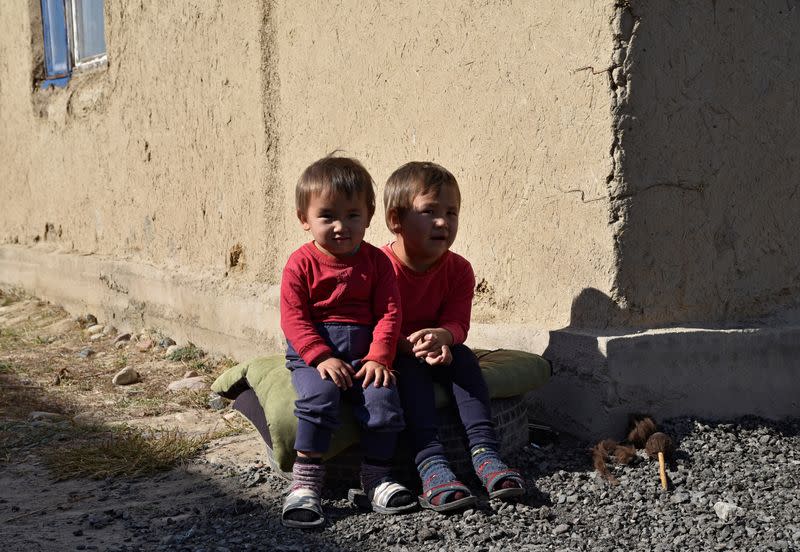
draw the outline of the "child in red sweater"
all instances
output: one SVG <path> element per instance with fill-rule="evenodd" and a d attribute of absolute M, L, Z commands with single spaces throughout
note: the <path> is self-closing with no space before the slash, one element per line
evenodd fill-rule
<path fill-rule="evenodd" d="M 287 366 L 292 372 L 292 382 L 298 396 L 294 413 L 299 420 L 295 445 L 297 456 L 293 469 L 293 483 L 283 505 L 282 523 L 291 527 L 315 527 L 325 523 L 320 498 L 325 473 L 321 458 L 329 447 L 333 431 L 339 424 L 340 398 L 345 397 L 353 406 L 354 413 L 362 428 L 361 445 L 364 456 L 361 469 L 361 484 L 373 510 L 383 513 L 396 514 L 413 508 L 416 503 L 411 492 L 393 480 L 389 471 L 399 433 L 405 426 L 392 368 L 400 327 L 399 294 L 393 268 L 381 251 L 362 240 L 376 207 L 372 179 L 361 163 L 349 158 L 326 157 L 309 166 L 302 174 L 296 188 L 297 215 L 304 229 L 314 238 L 291 255 L 283 271 L 280 301 L 281 325 L 287 340 Z"/>
<path fill-rule="evenodd" d="M 498 456 L 498 440 L 492 423 L 488 390 L 475 355 L 464 345 L 470 325 L 471 306 L 475 285 L 474 273 L 469 261 L 448 250 L 456 238 L 461 199 L 457 181 L 449 171 L 434 163 L 412 162 L 397 169 L 388 180 L 384 195 L 387 225 L 397 240 L 383 248 L 397 274 L 402 307 L 402 327 L 395 367 L 406 422 L 423 488 L 420 504 L 435 511 L 444 512 L 472 506 L 476 500 L 467 487 L 457 480 L 450 468 L 437 434 L 438 423 L 434 400 L 433 381 L 440 382 L 452 393 L 468 438 L 474 469 L 492 498 L 510 498 L 524 494 L 524 482 L 519 473 L 508 468 Z"/>

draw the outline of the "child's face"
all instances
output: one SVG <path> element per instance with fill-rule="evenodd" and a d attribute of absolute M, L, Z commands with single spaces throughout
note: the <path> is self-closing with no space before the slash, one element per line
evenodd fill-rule
<path fill-rule="evenodd" d="M 438 194 L 434 192 L 428 194 L 415 196 L 411 208 L 405 214 L 402 220 L 393 221 L 393 225 L 396 229 L 395 233 L 399 235 L 402 240 L 407 255 L 416 261 L 430 263 L 434 262 L 448 250 L 455 240 L 458 229 L 459 199 L 456 189 L 452 186 L 443 186 Z"/>
<path fill-rule="evenodd" d="M 306 213 L 298 211 L 298 217 L 304 229 L 311 232 L 313 238 L 318 248 L 329 255 L 337 257 L 345 257 L 353 254 L 361 243 L 366 229 L 369 225 L 369 215 L 365 198 L 358 196 L 350 198 L 328 194 L 316 194 L 311 196 Z"/>

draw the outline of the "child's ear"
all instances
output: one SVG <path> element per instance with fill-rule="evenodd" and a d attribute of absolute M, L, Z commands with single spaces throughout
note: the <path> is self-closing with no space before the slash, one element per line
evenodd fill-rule
<path fill-rule="evenodd" d="M 299 220 L 304 230 L 306 231 L 310 230 L 310 225 L 308 222 L 307 218 L 306 213 L 298 209 L 296 212 L 298 220 Z"/>
<path fill-rule="evenodd" d="M 389 227 L 390 231 L 394 234 L 399 234 L 401 229 L 401 223 L 399 215 L 397 209 L 394 208 L 389 210 L 388 215 Z"/>

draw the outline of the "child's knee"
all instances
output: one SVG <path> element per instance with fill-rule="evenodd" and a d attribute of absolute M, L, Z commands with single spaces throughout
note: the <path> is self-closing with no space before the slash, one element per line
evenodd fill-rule
<path fill-rule="evenodd" d="M 320 384 L 315 385 L 313 389 L 307 390 L 302 393 L 298 390 L 299 399 L 295 402 L 297 412 L 309 415 L 315 419 L 334 421 L 338 419 L 341 394 L 340 390 L 334 383 L 329 380 L 322 380 Z"/>
<path fill-rule="evenodd" d="M 368 414 L 365 426 L 371 429 L 379 429 L 384 431 L 393 430 L 401 431 L 405 426 L 402 408 L 399 395 L 394 387 L 371 387 L 365 390 L 365 408 Z"/>

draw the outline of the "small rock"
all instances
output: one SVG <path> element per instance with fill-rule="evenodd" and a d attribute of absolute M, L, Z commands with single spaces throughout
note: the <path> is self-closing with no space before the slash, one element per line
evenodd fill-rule
<path fill-rule="evenodd" d="M 674 504 L 682 504 L 690 501 L 692 499 L 688 493 L 681 492 L 677 492 L 670 497 L 670 502 Z"/>
<path fill-rule="evenodd" d="M 203 376 L 195 376 L 197 377 L 187 378 L 171 382 L 168 386 L 168 390 L 175 392 L 183 390 L 203 390 L 209 387 L 205 381 Z"/>
<path fill-rule="evenodd" d="M 105 337 L 106 337 L 106 335 L 102 333 L 97 333 L 92 335 L 91 334 L 90 341 L 97 341 Z"/>
<path fill-rule="evenodd" d="M 91 326 L 89 326 L 86 330 L 87 332 L 91 334 L 95 334 L 103 331 L 104 327 L 104 326 L 99 324 L 95 324 Z"/>
<path fill-rule="evenodd" d="M 41 411 L 34 411 L 29 414 L 28 421 L 59 421 L 65 417 L 61 414 L 56 413 Z"/>
<path fill-rule="evenodd" d="M 80 413 L 72 417 L 73 422 L 77 424 L 82 424 L 86 425 L 93 424 L 99 421 L 96 415 L 90 412 L 83 412 L 85 413 Z"/>
<path fill-rule="evenodd" d="M 115 343 L 114 346 L 117 349 L 121 349 L 127 347 L 129 342 L 127 341 L 119 341 Z"/>
<path fill-rule="evenodd" d="M 232 421 L 238 417 L 239 415 L 238 411 L 234 410 L 233 410 L 222 415 L 223 418 L 228 421 Z M 467 517 L 466 514 L 465 517 Z"/>
<path fill-rule="evenodd" d="M 114 326 L 110 325 L 106 325 L 103 330 L 102 333 L 107 336 L 112 335 L 117 333 L 117 330 Z"/>
<path fill-rule="evenodd" d="M 137 371 L 129 366 L 122 369 L 113 377 L 112 382 L 115 385 L 128 385 L 136 383 L 140 381 L 140 377 Z"/>
<path fill-rule="evenodd" d="M 171 346 L 176 345 L 176 342 L 172 339 L 168 337 L 165 337 L 159 341 L 159 347 L 166 349 L 170 347 Z"/>
<path fill-rule="evenodd" d="M 180 346 L 176 345 L 170 345 L 172 346 L 167 347 L 165 356 L 169 356 L 180 348 Z"/>
<path fill-rule="evenodd" d="M 186 372 L 185 373 L 183 376 L 184 379 L 195 377 L 196 377 L 199 375 L 196 371 L 192 370 L 190 370 Z"/>
<path fill-rule="evenodd" d="M 131 333 L 121 333 L 119 334 L 118 334 L 114 341 L 115 344 L 121 342 L 123 342 L 130 341 L 131 337 Z"/>
<path fill-rule="evenodd" d="M 420 541 L 434 540 L 438 538 L 438 534 L 433 530 L 428 528 L 424 528 L 419 531 L 418 536 Z"/>
<path fill-rule="evenodd" d="M 556 526 L 553 532 L 556 536 L 557 535 L 563 534 L 568 532 L 570 528 L 569 525 L 565 524 L 561 524 L 557 526 Z"/>
<path fill-rule="evenodd" d="M 78 354 L 79 357 L 83 358 L 87 358 L 95 354 L 95 351 L 90 348 L 83 348 Z"/>
<path fill-rule="evenodd" d="M 714 504 L 714 510 L 719 518 L 723 521 L 728 521 L 742 514 L 743 510 L 735 504 L 719 501 Z"/>
<path fill-rule="evenodd" d="M 81 325 L 85 327 L 89 327 L 97 324 L 98 323 L 97 319 L 94 315 L 90 314 L 86 314 L 86 315 L 78 317 L 78 321 Z"/>
<path fill-rule="evenodd" d="M 143 352 L 147 351 L 152 348 L 153 344 L 153 341 L 148 338 L 143 338 L 145 339 L 140 339 L 136 346 L 137 346 L 137 349 Z"/>
<path fill-rule="evenodd" d="M 208 404 L 211 409 L 216 410 L 220 410 L 224 409 L 227 405 L 227 400 L 215 393 L 210 393 L 209 395 Z"/>

